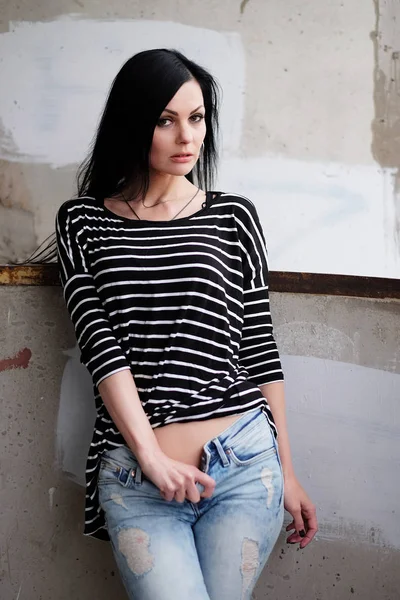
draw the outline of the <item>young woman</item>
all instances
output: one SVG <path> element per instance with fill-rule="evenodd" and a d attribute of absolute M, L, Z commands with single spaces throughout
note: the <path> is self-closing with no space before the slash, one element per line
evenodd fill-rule
<path fill-rule="evenodd" d="M 55 222 L 61 283 L 81 352 L 81 359 L 93 377 L 97 417 L 87 462 L 86 534 L 110 541 L 129 598 L 144 600 L 247 600 L 282 528 L 284 505 L 293 518 L 288 541 L 304 548 L 318 531 L 314 507 L 293 473 L 286 425 L 283 376 L 269 310 L 267 257 L 264 234 L 254 204 L 241 195 L 211 191 L 217 155 L 218 88 L 211 74 L 178 52 L 164 49 L 141 52 L 128 60 L 114 79 L 91 153 L 82 166 L 78 178 L 78 197 L 61 205 Z M 279 430 L 279 455 L 276 437 Z"/>

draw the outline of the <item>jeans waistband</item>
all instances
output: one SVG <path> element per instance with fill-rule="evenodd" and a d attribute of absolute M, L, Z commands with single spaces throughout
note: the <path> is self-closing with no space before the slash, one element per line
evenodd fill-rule
<path fill-rule="evenodd" d="M 204 444 L 203 449 L 200 468 L 206 473 L 208 469 L 213 455 L 217 453 L 223 465 L 227 466 L 229 462 L 224 449 L 230 443 L 234 440 L 238 441 L 242 435 L 247 435 L 249 431 L 249 426 L 255 427 L 263 420 L 267 420 L 262 408 L 258 407 L 256 409 L 252 409 L 244 413 L 232 424 L 217 436 L 209 440 Z M 132 461 L 136 459 L 134 454 L 128 446 L 123 445 L 110 451 L 104 452 L 102 458 L 106 461 L 109 459 L 118 461 L 118 463 L 128 469 L 132 467 Z"/>

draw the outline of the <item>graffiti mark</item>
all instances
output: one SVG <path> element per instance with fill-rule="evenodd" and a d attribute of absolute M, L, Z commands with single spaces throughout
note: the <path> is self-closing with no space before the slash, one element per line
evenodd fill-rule
<path fill-rule="evenodd" d="M 0 360 L 0 372 L 17 368 L 22 368 L 27 369 L 32 353 L 29 348 L 24 348 L 18 352 L 14 357 L 9 358 Z"/>

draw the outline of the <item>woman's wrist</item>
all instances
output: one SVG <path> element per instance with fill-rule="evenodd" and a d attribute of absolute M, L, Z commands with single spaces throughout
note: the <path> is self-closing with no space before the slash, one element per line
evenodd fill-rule
<path fill-rule="evenodd" d="M 156 438 L 153 440 L 149 440 L 148 443 L 139 443 L 135 444 L 135 448 L 132 449 L 141 466 L 150 466 L 159 462 L 160 458 L 163 454 L 163 452 L 160 447 Z"/>
<path fill-rule="evenodd" d="M 293 466 L 287 467 L 286 469 L 283 465 L 282 467 L 282 469 L 284 480 L 286 481 L 298 479 L 297 478 L 295 474 Z"/>

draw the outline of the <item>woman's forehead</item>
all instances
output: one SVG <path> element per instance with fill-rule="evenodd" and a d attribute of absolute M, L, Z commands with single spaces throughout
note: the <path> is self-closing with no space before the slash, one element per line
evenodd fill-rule
<path fill-rule="evenodd" d="M 182 85 L 167 105 L 164 110 L 168 109 L 178 113 L 182 111 L 189 112 L 194 111 L 203 106 L 203 96 L 201 88 L 197 81 L 191 80 Z"/>

